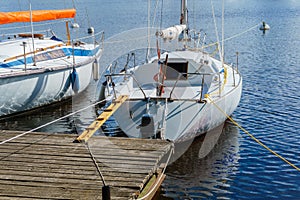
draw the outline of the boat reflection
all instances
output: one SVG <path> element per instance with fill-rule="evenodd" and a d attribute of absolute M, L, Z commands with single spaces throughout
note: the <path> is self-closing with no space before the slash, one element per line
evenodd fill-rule
<path fill-rule="evenodd" d="M 188 150 L 177 160 L 167 167 L 167 176 L 162 188 L 160 199 L 201 199 L 210 197 L 223 198 L 228 199 L 229 190 L 231 183 L 238 171 L 239 167 L 239 138 L 240 136 L 238 127 L 227 121 L 222 128 L 221 135 L 217 129 L 213 134 L 208 134 L 210 138 L 206 137 L 196 138 Z M 215 147 L 206 155 L 207 152 L 203 151 L 204 147 L 210 147 L 210 145 Z M 218 138 L 218 134 L 221 136 Z M 214 142 L 217 144 L 214 146 Z"/>

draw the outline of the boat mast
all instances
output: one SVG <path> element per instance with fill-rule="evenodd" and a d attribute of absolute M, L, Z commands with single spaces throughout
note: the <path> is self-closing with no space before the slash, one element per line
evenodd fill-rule
<path fill-rule="evenodd" d="M 151 10 L 150 12 L 151 6 L 151 0 L 148 0 L 148 23 L 147 27 L 148 25 L 147 30 L 148 28 L 147 33 L 148 31 L 147 36 L 147 44 L 148 42 L 147 46 L 146 59 L 146 63 L 148 63 L 150 58 L 149 59 L 150 55 L 150 44 L 151 46 L 150 42 L 151 38 L 150 39 L 151 35 L 150 37 L 151 32 L 150 28 Z"/>
<path fill-rule="evenodd" d="M 181 0 L 181 11 L 180 24 L 184 24 L 188 26 L 188 15 L 187 4 L 187 0 Z"/>
<path fill-rule="evenodd" d="M 221 52 L 221 57 L 222 67 L 224 67 L 224 22 L 225 12 L 224 14 L 225 10 L 225 5 L 224 0 L 222 0 L 222 37 Z"/>
<path fill-rule="evenodd" d="M 30 12 L 30 16 L 31 30 L 32 43 L 33 49 L 33 65 L 36 66 L 35 56 L 35 52 L 34 39 L 33 23 L 32 11 L 31 2 L 30 0 L 29 4 Z"/>
<path fill-rule="evenodd" d="M 184 41 L 185 43 L 188 39 L 188 13 L 187 4 L 187 0 L 181 0 L 181 9 L 180 24 L 182 25 L 186 25 L 185 31 L 184 29 L 183 32 Z M 184 47 L 186 45 L 184 42 Z"/>

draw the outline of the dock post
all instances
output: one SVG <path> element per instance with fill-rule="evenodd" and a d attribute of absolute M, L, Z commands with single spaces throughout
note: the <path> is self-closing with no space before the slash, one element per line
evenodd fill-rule
<path fill-rule="evenodd" d="M 111 200 L 110 193 L 110 187 L 106 185 L 102 187 L 102 200 Z"/>

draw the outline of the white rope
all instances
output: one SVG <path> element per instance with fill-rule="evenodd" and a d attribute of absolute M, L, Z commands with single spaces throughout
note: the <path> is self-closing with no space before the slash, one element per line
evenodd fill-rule
<path fill-rule="evenodd" d="M 152 194 L 155 188 L 156 188 L 163 176 L 160 176 L 158 180 L 156 180 L 156 183 L 152 188 L 146 195 L 142 197 L 137 199 L 138 200 L 143 200 L 148 198 L 150 194 L 151 195 Z M 171 148 L 170 153 L 165 165 L 164 170 L 163 168 L 162 174 L 164 174 L 169 162 L 171 157 L 174 152 L 174 143 L 172 143 L 172 150 Z"/>
<path fill-rule="evenodd" d="M 246 33 L 259 26 L 261 23 L 258 24 L 242 32 L 232 36 L 232 37 L 227 38 L 223 41 L 226 41 L 234 38 Z"/>
<path fill-rule="evenodd" d="M 259 26 L 260 26 L 261 23 L 258 24 L 240 33 L 234 35 L 228 38 L 224 39 L 224 41 L 227 41 L 233 39 L 242 35 L 246 33 Z M 220 42 L 216 42 L 209 44 L 205 46 L 202 47 L 205 48 L 218 44 Z"/>
<path fill-rule="evenodd" d="M 105 101 L 107 100 L 105 99 L 100 101 L 99 101 L 84 108 L 78 110 L 74 112 L 64 116 L 52 121 L 37 127 L 28 131 L 22 133 L 18 135 L 8 139 L 1 142 L 0 141 L 0 145 L 4 144 L 11 141 L 23 136 L 27 134 L 35 131 L 39 129 L 47 126 L 63 119 L 69 117 L 73 115 L 89 108 Z"/>

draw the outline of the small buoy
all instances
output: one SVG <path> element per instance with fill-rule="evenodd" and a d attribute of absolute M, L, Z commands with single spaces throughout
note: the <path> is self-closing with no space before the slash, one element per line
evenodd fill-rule
<path fill-rule="evenodd" d="M 259 29 L 263 31 L 270 30 L 270 26 L 263 21 L 262 24 Z"/>
<path fill-rule="evenodd" d="M 99 65 L 97 59 L 95 59 L 95 61 L 93 63 L 93 69 L 92 67 L 93 74 L 93 78 L 95 81 L 99 80 Z"/>
<path fill-rule="evenodd" d="M 94 33 L 94 28 L 93 27 L 89 27 L 88 30 L 89 35 L 90 34 Z"/>
<path fill-rule="evenodd" d="M 71 28 L 79 28 L 80 27 L 78 23 L 72 23 L 71 26 Z"/>

